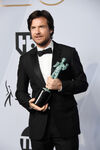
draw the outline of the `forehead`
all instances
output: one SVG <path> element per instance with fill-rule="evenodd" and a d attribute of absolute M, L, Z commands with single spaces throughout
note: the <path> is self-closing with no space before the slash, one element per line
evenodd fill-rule
<path fill-rule="evenodd" d="M 49 25 L 47 23 L 47 19 L 44 17 L 38 17 L 40 18 L 36 18 L 32 20 L 32 24 L 30 25 L 34 26 L 45 25 Z"/>

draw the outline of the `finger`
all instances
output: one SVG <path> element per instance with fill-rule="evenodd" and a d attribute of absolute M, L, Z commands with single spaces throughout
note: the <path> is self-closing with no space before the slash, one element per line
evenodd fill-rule
<path fill-rule="evenodd" d="M 45 105 L 41 107 L 40 107 L 36 105 L 35 104 L 35 109 L 39 111 L 43 111 L 43 110 L 47 109 L 48 105 L 47 103 L 46 105 Z"/>
<path fill-rule="evenodd" d="M 29 105 L 32 109 L 33 107 L 33 103 L 35 99 L 36 98 L 33 98 L 29 100 Z"/>
<path fill-rule="evenodd" d="M 31 98 L 33 99 L 29 100 L 29 102 L 34 102 L 35 100 L 35 98 Z"/>
<path fill-rule="evenodd" d="M 46 110 L 48 106 L 46 104 L 45 109 Z"/>
<path fill-rule="evenodd" d="M 49 79 L 53 79 L 52 76 L 49 76 Z"/>
<path fill-rule="evenodd" d="M 46 105 L 46 109 L 48 106 L 48 102 Z"/>
<path fill-rule="evenodd" d="M 43 112 L 44 110 L 45 112 L 48 107 L 48 104 L 47 104 L 45 105 L 44 106 Z"/>
<path fill-rule="evenodd" d="M 48 105 L 49 104 L 47 104 L 42 107 L 40 107 L 36 105 L 33 103 L 31 104 L 31 108 L 32 108 L 38 111 L 45 111 L 47 109 Z"/>
<path fill-rule="evenodd" d="M 50 79 L 52 77 L 50 76 L 47 78 Z"/>
<path fill-rule="evenodd" d="M 35 109 L 33 110 L 42 111 L 43 109 L 43 108 L 38 106 L 33 103 L 30 103 L 31 108 Z"/>
<path fill-rule="evenodd" d="M 44 111 L 42 112 L 46 111 L 47 107 L 46 109 L 46 106 L 43 106 L 41 111 Z"/>
<path fill-rule="evenodd" d="M 52 79 L 50 75 L 47 79 L 47 82 L 48 84 L 52 82 Z"/>
<path fill-rule="evenodd" d="M 47 83 L 45 87 L 48 88 L 48 84 Z"/>
<path fill-rule="evenodd" d="M 42 111 L 44 111 L 42 112 L 46 111 L 46 106 Z"/>
<path fill-rule="evenodd" d="M 37 111 L 41 111 L 45 108 L 44 107 L 40 107 L 36 105 L 35 105 L 34 109 L 39 110 Z"/>

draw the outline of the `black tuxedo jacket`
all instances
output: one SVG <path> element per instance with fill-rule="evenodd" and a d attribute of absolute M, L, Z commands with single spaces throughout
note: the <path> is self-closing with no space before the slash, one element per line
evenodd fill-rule
<path fill-rule="evenodd" d="M 50 108 L 51 109 L 44 112 L 39 112 L 29 108 L 29 101 L 30 99 L 35 97 L 38 91 L 42 89 L 42 87 L 45 87 L 45 82 L 41 72 L 38 60 L 37 51 L 37 49 L 35 48 L 26 53 L 22 56 L 20 58 L 18 70 L 18 79 L 17 84 L 16 97 L 21 105 L 27 109 L 30 113 L 29 124 L 30 133 L 30 137 L 34 139 L 40 139 L 43 137 L 46 127 L 48 118 L 48 114 L 49 110 L 53 118 L 57 127 L 61 137 L 70 137 L 76 135 L 80 133 L 79 120 L 78 112 L 77 108 L 77 104 L 75 100 L 74 95 L 75 94 L 86 91 L 88 85 L 85 73 L 84 72 L 77 52 L 74 48 L 60 44 L 55 43 L 54 41 L 54 48 L 53 53 L 52 66 L 53 66 L 57 61 L 61 61 L 61 58 L 65 57 L 66 59 L 66 63 L 70 64 L 69 65 L 67 69 L 63 71 L 59 74 L 59 78 L 62 82 L 62 91 L 58 92 L 58 91 L 51 90 L 52 95 L 49 102 Z M 32 94 L 31 96 L 28 92 L 28 87 L 29 83 L 30 83 L 32 90 Z M 53 72 L 54 68 L 52 67 L 50 72 Z"/>

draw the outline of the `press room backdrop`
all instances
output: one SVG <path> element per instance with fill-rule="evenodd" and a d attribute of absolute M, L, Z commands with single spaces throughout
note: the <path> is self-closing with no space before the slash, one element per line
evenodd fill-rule
<path fill-rule="evenodd" d="M 55 27 L 54 40 L 57 42 L 72 46 L 76 48 L 78 52 L 85 71 L 88 79 L 89 85 L 88 91 L 82 94 L 75 95 L 77 100 L 80 117 L 81 132 L 80 139 L 80 150 L 100 150 L 100 1 L 98 0 L 0 0 L 0 150 L 31 150 L 30 141 L 28 135 L 28 118 L 29 114 L 25 109 L 21 107 L 15 99 L 15 95 L 17 75 L 17 71 L 19 59 L 20 55 L 24 52 L 29 51 L 33 42 L 30 38 L 27 27 L 27 18 L 31 12 L 37 9 L 46 9 L 51 13 L 54 18 L 55 22 Z"/>

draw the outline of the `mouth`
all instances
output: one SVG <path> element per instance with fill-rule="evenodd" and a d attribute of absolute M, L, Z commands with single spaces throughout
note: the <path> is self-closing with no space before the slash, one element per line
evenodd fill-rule
<path fill-rule="evenodd" d="M 39 39 L 43 38 L 41 37 L 43 36 L 37 36 L 34 38 Z"/>

